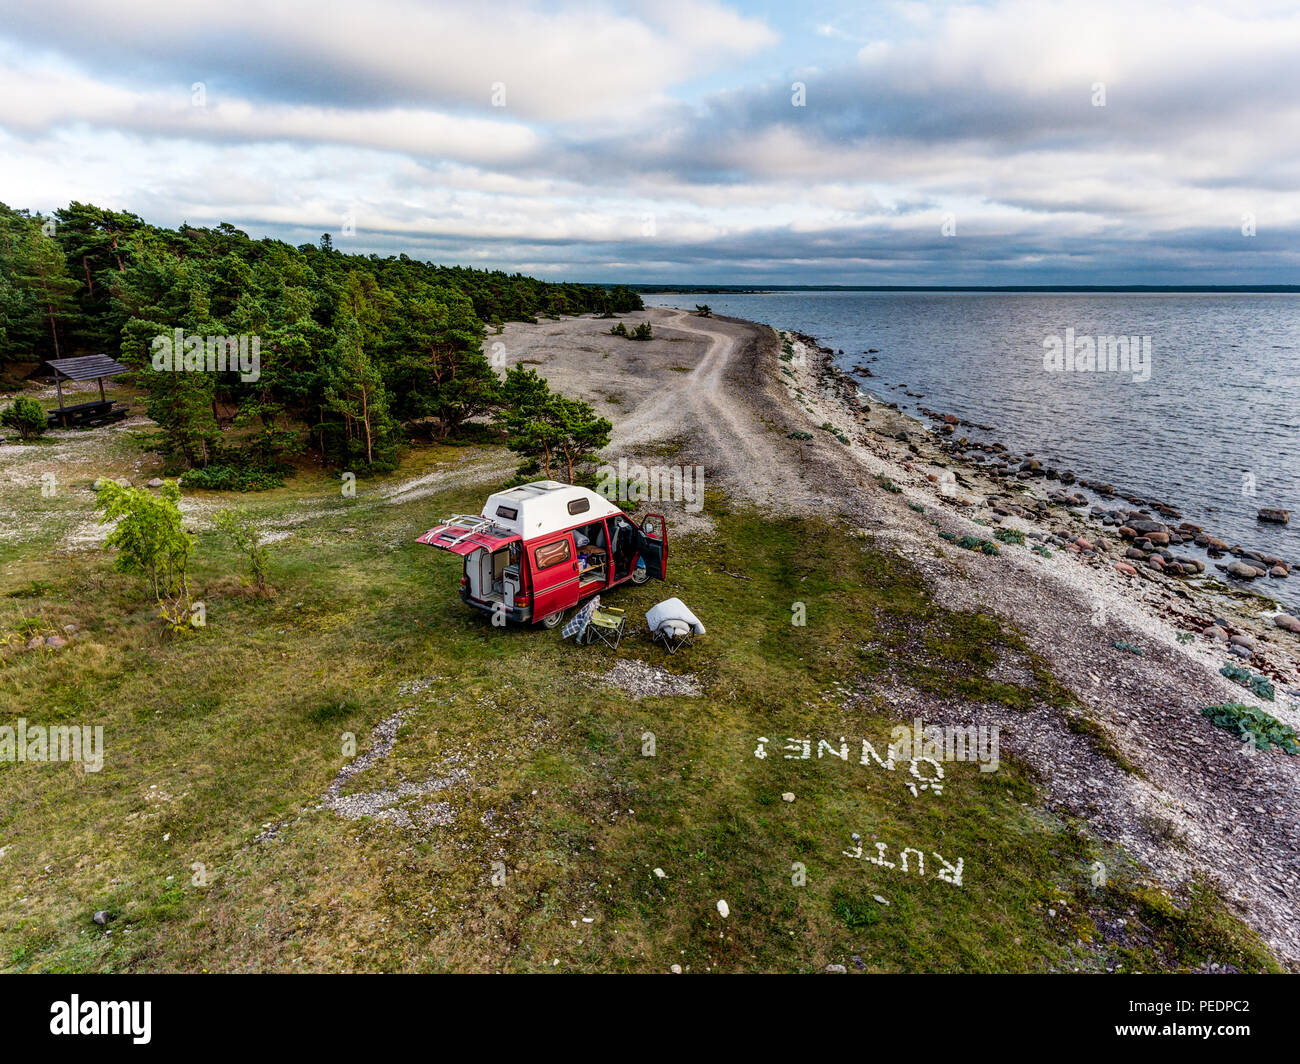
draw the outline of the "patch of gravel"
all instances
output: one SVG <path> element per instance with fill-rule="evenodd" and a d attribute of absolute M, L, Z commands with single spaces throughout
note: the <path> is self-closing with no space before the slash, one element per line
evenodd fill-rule
<path fill-rule="evenodd" d="M 350 780 L 389 756 L 394 748 L 399 730 L 414 708 L 406 707 L 377 724 L 372 731 L 372 744 L 369 749 L 344 766 L 326 790 L 320 805 L 347 819 L 373 818 L 388 821 L 402 828 L 441 826 L 451 823 L 455 812 L 447 801 L 427 803 L 411 802 L 469 782 L 469 774 L 462 768 L 453 767 L 441 774 L 433 774 L 420 783 L 404 782 L 395 787 L 343 795 L 342 790 Z M 458 758 L 452 757 L 447 764 L 454 766 Z"/>
<path fill-rule="evenodd" d="M 366 817 L 385 821 L 399 828 L 425 830 L 454 823 L 456 808 L 447 800 L 422 801 L 430 796 L 470 784 L 470 775 L 466 769 L 458 766 L 460 756 L 453 755 L 434 773 L 420 783 L 405 781 L 394 787 L 343 795 L 342 790 L 349 781 L 388 757 L 395 747 L 398 731 L 416 707 L 405 707 L 376 725 L 371 733 L 372 743 L 370 748 L 343 767 L 327 789 L 316 809 L 329 809 L 345 819 L 356 820 Z M 265 825 L 265 830 L 254 838 L 255 843 L 273 840 L 298 817 L 272 825 Z"/>
<path fill-rule="evenodd" d="M 705 693 L 697 677 L 692 674 L 679 675 L 640 660 L 620 659 L 610 670 L 599 677 L 605 684 L 616 687 L 630 694 L 635 698 L 676 696 L 697 697 Z"/>
<path fill-rule="evenodd" d="M 407 697 L 420 694 L 447 678 L 436 674 L 427 677 L 406 681 L 398 686 L 397 692 L 400 696 Z"/>

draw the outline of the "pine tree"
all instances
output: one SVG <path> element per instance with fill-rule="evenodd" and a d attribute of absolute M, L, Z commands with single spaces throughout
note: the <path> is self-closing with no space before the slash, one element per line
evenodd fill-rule
<path fill-rule="evenodd" d="M 568 482 L 574 483 L 575 467 L 592 460 L 599 449 L 608 445 L 613 425 L 607 419 L 598 416 L 593 408 L 586 402 L 555 395 L 547 406 L 546 414 L 556 429 L 556 449 L 566 462 Z"/>
<path fill-rule="evenodd" d="M 362 456 L 365 464 L 373 469 L 391 468 L 396 454 L 395 427 L 388 411 L 388 400 L 379 371 L 367 355 L 362 343 L 361 326 L 351 314 L 343 313 L 338 328 L 338 340 L 331 354 L 324 391 L 324 411 L 342 417 L 345 457 Z"/>
<path fill-rule="evenodd" d="M 552 460 L 560 435 L 558 427 L 549 412 L 553 396 L 545 380 L 536 371 L 518 364 L 507 372 L 501 387 L 501 409 L 497 422 L 505 432 L 507 448 L 524 456 L 526 460 L 518 469 L 519 476 L 526 475 L 540 467 L 546 479 L 552 479 Z"/>
<path fill-rule="evenodd" d="M 78 319 L 75 295 L 79 287 L 78 282 L 69 276 L 63 253 L 55 241 L 41 232 L 38 226 L 32 225 L 18 246 L 16 266 L 17 287 L 26 289 L 32 295 L 38 311 L 47 324 L 55 358 L 64 357 L 59 340 L 60 331 L 65 331 Z"/>

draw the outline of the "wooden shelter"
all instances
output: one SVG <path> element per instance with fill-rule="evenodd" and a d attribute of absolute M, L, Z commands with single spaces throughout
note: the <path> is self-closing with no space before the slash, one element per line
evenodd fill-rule
<path fill-rule="evenodd" d="M 54 377 L 59 401 L 59 407 L 46 413 L 50 427 L 91 427 L 122 419 L 126 416 L 126 407 L 117 407 L 105 398 L 104 379 L 128 372 L 130 369 L 103 353 L 69 358 L 47 360 L 40 365 L 31 377 Z M 98 380 L 100 400 L 65 406 L 61 383 L 64 379 L 71 381 Z"/>

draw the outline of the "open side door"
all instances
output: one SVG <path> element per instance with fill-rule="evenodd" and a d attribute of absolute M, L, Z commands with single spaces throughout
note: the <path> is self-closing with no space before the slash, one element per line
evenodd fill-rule
<path fill-rule="evenodd" d="M 649 577 L 661 579 L 665 579 L 668 557 L 668 534 L 666 520 L 662 514 L 648 514 L 642 522 L 639 539 L 639 552 L 645 563 Z"/>

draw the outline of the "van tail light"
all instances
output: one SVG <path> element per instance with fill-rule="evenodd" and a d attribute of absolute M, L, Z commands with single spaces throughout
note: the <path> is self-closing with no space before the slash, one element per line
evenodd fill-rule
<path fill-rule="evenodd" d="M 467 575 L 462 575 L 460 579 L 460 586 L 462 590 L 467 588 L 469 583 Z"/>
<path fill-rule="evenodd" d="M 516 607 L 528 607 L 531 603 L 531 599 L 529 593 L 519 593 L 517 592 L 514 597 L 514 603 Z"/>

